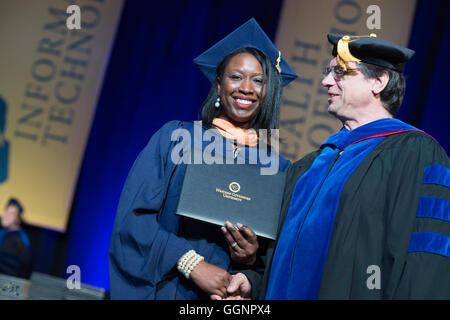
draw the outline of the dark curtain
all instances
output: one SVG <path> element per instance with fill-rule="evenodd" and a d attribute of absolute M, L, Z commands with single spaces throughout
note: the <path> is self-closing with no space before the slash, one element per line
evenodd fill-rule
<path fill-rule="evenodd" d="M 410 38 L 409 47 L 417 52 L 406 65 L 405 74 L 407 81 L 405 98 L 398 114 L 398 118 L 415 126 L 425 131 L 436 139 L 450 155 L 450 110 L 449 106 L 450 70 L 449 54 L 450 50 L 450 0 L 441 0 L 427 1 L 423 0 L 418 2 Z"/>
<path fill-rule="evenodd" d="M 237 27 L 253 16 L 270 37 L 274 39 L 282 1 L 262 0 L 143 1 L 127 0 L 113 48 L 81 170 L 69 226 L 66 265 L 77 264 L 81 269 L 81 281 L 109 289 L 108 262 L 108 249 L 116 210 L 122 187 L 134 160 L 156 130 L 169 120 L 197 120 L 199 108 L 206 97 L 211 85 L 194 64 L 193 59 Z"/>
<path fill-rule="evenodd" d="M 142 1 L 128 0 L 125 6 L 112 51 L 79 178 L 67 232 L 63 234 L 32 228 L 32 243 L 34 240 L 34 270 L 65 277 L 66 266 L 74 264 L 81 267 L 81 282 L 109 289 L 108 262 L 108 249 L 117 206 L 123 184 L 135 158 L 155 131 L 169 120 L 198 120 L 198 111 L 210 88 L 210 84 L 192 62 L 194 58 L 251 17 L 255 17 L 273 41 L 275 37 L 282 1 L 262 0 Z M 450 25 L 448 0 L 424 0 L 419 2 L 411 35 L 410 47 L 416 51 L 416 55 L 407 67 L 406 74 L 408 78 L 406 96 L 398 117 L 427 131 L 450 151 L 448 92 L 450 70 L 448 61 Z"/>

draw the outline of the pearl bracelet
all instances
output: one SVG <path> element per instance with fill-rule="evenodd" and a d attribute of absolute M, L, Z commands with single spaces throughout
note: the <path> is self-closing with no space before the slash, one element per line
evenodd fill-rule
<path fill-rule="evenodd" d="M 188 260 L 189 260 L 197 253 L 193 250 L 191 250 L 189 251 L 183 255 L 179 261 L 178 265 L 178 269 L 181 273 L 184 268 Z"/>
<path fill-rule="evenodd" d="M 204 260 L 204 257 L 198 254 L 193 250 L 189 251 L 183 255 L 179 261 L 177 268 L 179 272 L 183 274 L 187 279 L 189 279 L 191 271 L 202 261 Z"/>

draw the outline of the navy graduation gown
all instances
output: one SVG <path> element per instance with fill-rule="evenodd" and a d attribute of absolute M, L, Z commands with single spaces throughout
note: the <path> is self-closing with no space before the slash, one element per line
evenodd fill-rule
<path fill-rule="evenodd" d="M 0 228 L 0 273 L 17 277 L 28 278 L 31 267 L 31 246 L 29 238 L 23 229 L 12 231 L 10 231 L 4 228 Z"/>
<path fill-rule="evenodd" d="M 204 256 L 206 261 L 226 270 L 230 270 L 230 260 L 224 237 L 217 226 L 199 222 L 186 218 L 179 217 L 175 213 L 186 167 L 183 163 L 175 164 L 171 159 L 171 152 L 180 141 L 172 141 L 171 136 L 176 129 L 187 129 L 194 137 L 194 131 L 200 127 L 192 122 L 170 121 L 153 135 L 148 144 L 137 158 L 128 176 L 120 199 L 110 245 L 109 261 L 111 292 L 111 299 L 208 299 L 210 298 L 177 271 L 176 263 L 183 254 L 192 249 Z M 289 165 L 289 161 L 278 155 L 280 170 L 285 171 Z M 248 152 L 239 151 L 238 157 L 248 158 Z M 216 139 L 224 139 L 224 148 L 230 141 L 217 134 Z M 202 148 L 208 146 L 209 142 L 204 142 Z M 226 152 L 234 150 L 227 147 Z M 201 127 L 200 132 L 204 132 L 205 128 Z"/>
<path fill-rule="evenodd" d="M 254 292 L 258 298 L 280 299 L 450 299 L 450 162 L 445 152 L 433 138 L 418 130 L 395 119 L 382 119 L 350 131 L 344 129 L 327 140 L 318 151 L 314 152 L 292 165 L 288 171 L 282 210 L 284 221 L 274 254 L 269 260 L 264 280 L 258 287 L 258 278 L 249 273 L 247 275 L 257 287 Z"/>

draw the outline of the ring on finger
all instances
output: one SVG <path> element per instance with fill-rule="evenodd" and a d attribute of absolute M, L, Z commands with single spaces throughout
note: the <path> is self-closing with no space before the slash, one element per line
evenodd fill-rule
<path fill-rule="evenodd" d="M 237 243 L 238 242 L 234 242 L 231 244 L 231 247 L 234 247 L 232 248 L 236 247 Z"/>

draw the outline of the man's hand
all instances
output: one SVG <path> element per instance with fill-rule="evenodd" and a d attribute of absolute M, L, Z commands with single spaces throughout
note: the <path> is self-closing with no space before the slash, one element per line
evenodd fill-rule
<path fill-rule="evenodd" d="M 226 291 L 227 291 L 228 297 L 224 298 L 218 295 L 212 295 L 209 297 L 213 300 L 222 300 L 220 299 L 229 300 L 251 300 L 251 285 L 249 281 L 245 275 L 241 273 L 238 273 L 231 276 L 232 278 L 228 287 Z"/>
<path fill-rule="evenodd" d="M 257 237 L 253 230 L 247 226 L 238 223 L 237 225 L 239 229 L 229 222 L 226 222 L 225 226 L 221 228 L 221 230 L 225 237 L 227 241 L 229 249 L 231 259 L 235 262 L 246 266 L 250 266 L 254 264 L 256 260 L 256 256 L 259 246 L 258 242 Z"/>
<path fill-rule="evenodd" d="M 229 285 L 231 279 L 231 275 L 227 271 L 223 269 L 208 263 L 202 260 L 190 273 L 190 279 L 201 289 L 211 296 L 211 295 L 215 295 L 219 297 L 219 298 L 226 297 L 227 293 L 227 288 Z"/>

